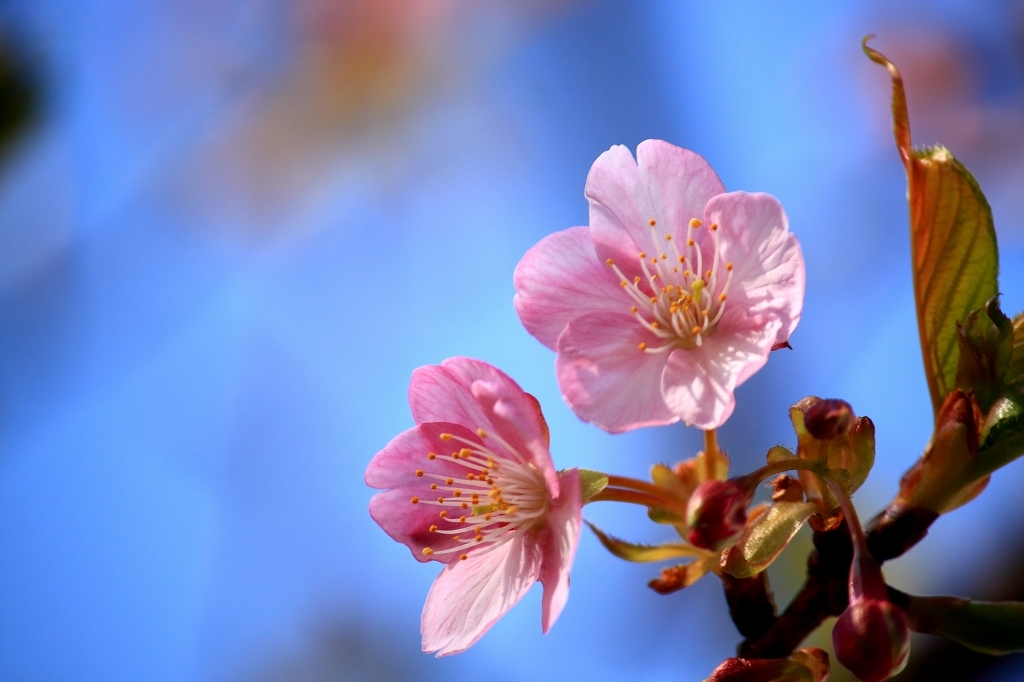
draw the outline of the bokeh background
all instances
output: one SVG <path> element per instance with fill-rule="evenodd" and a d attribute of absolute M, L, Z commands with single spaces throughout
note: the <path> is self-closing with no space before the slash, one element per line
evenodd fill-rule
<path fill-rule="evenodd" d="M 419 653 L 419 612 L 437 565 L 420 565 L 371 522 L 362 472 L 373 453 L 411 423 L 405 393 L 411 370 L 457 354 L 479 357 L 504 368 L 545 405 L 557 463 L 645 476 L 650 464 L 694 455 L 700 434 L 679 426 L 612 437 L 578 421 L 559 398 L 551 353 L 522 330 L 511 305 L 513 269 L 524 251 L 547 233 L 588 222 L 583 186 L 591 162 L 610 145 L 661 137 L 708 157 L 728 187 L 779 196 L 805 251 L 809 279 L 804 318 L 791 343 L 738 392 L 738 408 L 720 436 L 739 471 L 758 467 L 768 446 L 794 443 L 785 408 L 807 394 L 846 398 L 878 426 L 878 465 L 855 502 L 866 515 L 885 504 L 930 434 L 930 408 L 919 357 L 909 272 L 905 181 L 891 137 L 886 73 L 861 55 L 858 40 L 867 33 L 905 72 L 915 142 L 944 142 L 974 172 L 992 204 L 1000 242 L 1004 310 L 1024 310 L 1024 5 L 1013 2 L 735 2 L 388 0 L 0 0 L 0 679 L 20 682 L 430 680 L 699 680 L 733 652 L 738 641 L 716 579 L 664 598 L 644 586 L 659 567 L 620 563 L 585 534 L 576 562 L 571 601 L 550 636 L 540 635 L 538 587 L 466 654 L 440 660 Z M 1002 470 L 978 501 L 941 519 L 918 549 L 886 567 L 891 582 L 911 592 L 1024 599 L 1024 463 Z M 977 656 L 920 636 L 903 679 L 1015 680 L 1024 676 L 1024 661 Z M 637 510 L 593 505 L 585 515 L 617 534 L 647 541 L 666 537 Z M 809 542 L 804 534 L 770 572 L 780 602 L 795 593 Z"/>

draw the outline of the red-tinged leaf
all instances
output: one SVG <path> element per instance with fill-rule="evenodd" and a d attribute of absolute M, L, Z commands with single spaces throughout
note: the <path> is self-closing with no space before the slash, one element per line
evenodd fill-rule
<path fill-rule="evenodd" d="M 871 60 L 887 68 L 892 79 L 892 106 L 894 135 L 908 178 L 912 264 L 919 333 L 926 375 L 935 414 L 955 384 L 959 353 L 956 325 L 998 292 L 998 253 L 991 211 L 987 201 L 970 172 L 943 146 L 916 150 L 912 148 L 908 113 L 902 79 L 898 70 L 885 56 L 865 45 L 870 36 L 863 41 L 863 49 Z"/>

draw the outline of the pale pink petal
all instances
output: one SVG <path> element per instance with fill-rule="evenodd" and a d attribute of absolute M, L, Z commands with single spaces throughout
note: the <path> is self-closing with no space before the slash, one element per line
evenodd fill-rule
<path fill-rule="evenodd" d="M 724 186 L 715 172 L 704 158 L 689 150 L 681 148 L 661 140 L 646 140 L 637 147 L 637 163 L 645 183 L 648 197 L 656 215 L 650 216 L 657 219 L 656 233 L 659 238 L 671 233 L 676 238 L 686 234 L 686 228 L 692 218 L 703 218 L 706 204 L 713 197 L 726 191 Z M 704 230 L 694 233 L 700 235 L 708 233 Z"/>
<path fill-rule="evenodd" d="M 419 486 L 428 491 L 434 480 L 416 476 L 416 470 L 428 469 L 433 473 L 461 478 L 466 472 L 465 467 L 445 458 L 427 459 L 430 452 L 446 455 L 464 446 L 453 447 L 451 443 L 440 440 L 441 433 L 449 433 L 479 443 L 481 442 L 476 433 L 460 425 L 440 422 L 419 425 L 404 432 L 395 438 L 372 458 L 365 473 L 365 482 L 370 487 L 384 489 L 402 486 Z"/>
<path fill-rule="evenodd" d="M 644 426 L 662 425 L 675 422 L 679 419 L 666 405 L 661 392 L 661 376 L 669 353 L 645 353 L 637 345 L 642 342 L 651 347 L 659 345 L 658 338 L 639 324 L 633 316 L 611 313 L 590 313 L 574 319 L 559 338 L 556 370 L 563 397 L 579 417 L 613 433 L 620 432 Z"/>
<path fill-rule="evenodd" d="M 622 145 L 615 145 L 599 156 L 592 166 L 586 182 L 585 195 L 589 202 L 589 225 L 599 259 L 613 258 L 622 267 L 628 276 L 633 277 L 637 255 L 649 241 L 649 235 L 641 229 L 653 215 L 653 210 L 646 196 L 646 190 L 635 161 L 628 148 Z"/>
<path fill-rule="evenodd" d="M 464 381 L 454 376 L 440 364 L 420 367 L 413 371 L 409 389 L 409 401 L 414 421 L 418 424 L 437 422 L 457 423 L 473 430 L 490 427 L 490 420 L 470 391 L 472 380 Z"/>
<path fill-rule="evenodd" d="M 701 347 L 692 349 L 674 349 L 669 356 L 663 379 L 662 388 L 665 401 L 678 417 L 690 424 L 702 429 L 718 428 L 729 418 L 735 406 L 734 389 L 766 363 L 780 321 L 748 318 L 740 311 L 734 309 L 731 313 L 727 312 L 715 333 L 706 338 Z"/>
<path fill-rule="evenodd" d="M 653 256 L 662 250 L 662 239 L 665 234 L 683 235 L 689 219 L 702 216 L 708 200 L 725 190 L 721 181 L 703 158 L 693 152 L 659 140 L 647 140 L 638 147 L 636 162 L 625 146 L 614 146 L 596 160 L 587 179 L 585 194 L 590 203 L 590 226 L 599 259 L 614 258 L 628 278 L 640 273 L 637 265 L 637 254 L 641 251 Z M 652 235 L 650 219 L 656 220 L 656 229 Z"/>
<path fill-rule="evenodd" d="M 454 536 L 430 532 L 430 526 L 436 524 L 442 527 L 445 522 L 438 514 L 443 507 L 424 503 L 429 497 L 420 489 L 409 487 L 400 487 L 374 495 L 370 502 L 369 509 L 371 517 L 393 539 L 407 546 L 418 561 L 425 562 L 434 560 L 446 563 L 458 559 L 458 552 L 424 555 L 423 549 L 429 547 L 435 552 L 457 546 Z M 421 501 L 415 505 L 411 501 L 412 496 L 418 496 Z"/>
<path fill-rule="evenodd" d="M 460 422 L 498 435 L 521 455 L 527 458 L 544 473 L 553 494 L 557 494 L 558 483 L 548 449 L 545 431 L 535 401 L 530 399 L 516 382 L 492 365 L 472 358 L 456 357 L 444 361 L 437 372 L 431 373 L 431 383 L 424 382 L 423 387 L 430 387 L 430 393 L 420 393 L 420 400 L 427 394 L 440 401 L 455 392 L 460 400 L 459 408 L 474 412 L 478 415 L 475 422 Z M 414 408 L 414 417 L 419 420 L 420 415 L 435 414 L 437 408 L 422 405 Z M 503 451 L 501 444 L 492 439 L 486 445 L 497 452 Z M 476 408 L 463 406 L 467 396 L 475 403 Z M 415 382 L 420 371 L 427 368 L 420 368 L 414 375 Z"/>
<path fill-rule="evenodd" d="M 514 276 L 515 291 L 514 305 L 523 324 L 529 332 L 545 345 L 554 350 L 559 336 L 570 320 L 584 312 L 602 311 L 621 312 L 628 310 L 632 303 L 619 285 L 619 279 L 605 262 L 598 259 L 589 229 L 585 227 L 576 227 L 547 236 L 529 250 L 518 264 Z"/>
<path fill-rule="evenodd" d="M 774 197 L 761 193 L 732 192 L 714 197 L 705 208 L 706 221 L 718 223 L 721 234 L 721 252 L 723 260 L 733 262 L 733 285 L 728 292 L 730 304 L 741 307 L 750 315 L 776 316 L 781 323 L 774 343 L 784 343 L 798 324 L 801 315 L 805 284 L 805 266 L 799 243 L 788 230 L 788 222 L 782 207 Z"/>
<path fill-rule="evenodd" d="M 544 475 L 549 494 L 557 497 L 559 490 L 559 480 L 551 458 L 544 429 L 522 428 L 526 425 L 540 424 L 539 404 L 529 399 L 518 385 L 505 377 L 508 381 L 476 379 L 473 383 L 471 389 L 474 396 L 490 415 L 492 424 L 505 441 Z M 489 436 L 487 445 L 493 450 L 499 446 Z"/>
<path fill-rule="evenodd" d="M 542 557 L 540 548 L 536 540 L 524 535 L 490 552 L 482 553 L 448 565 L 435 580 L 428 594 L 421 619 L 422 648 L 426 652 L 437 652 L 438 656 L 460 653 L 472 645 L 505 613 L 517 603 L 538 578 Z"/>
<path fill-rule="evenodd" d="M 543 555 L 539 578 L 544 588 L 542 603 L 542 630 L 547 634 L 566 604 L 569 592 L 570 572 L 578 544 L 582 525 L 580 480 L 578 470 L 572 469 L 561 473 L 561 496 L 553 503 L 540 539 Z"/>

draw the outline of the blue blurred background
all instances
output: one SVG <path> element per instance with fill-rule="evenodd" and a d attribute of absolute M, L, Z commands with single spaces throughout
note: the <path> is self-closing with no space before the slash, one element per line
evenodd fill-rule
<path fill-rule="evenodd" d="M 411 370 L 458 354 L 498 364 L 541 400 L 551 426 L 556 463 L 644 476 L 652 463 L 693 456 L 700 434 L 678 426 L 612 437 L 578 421 L 560 399 L 550 353 L 521 329 L 511 304 L 513 268 L 527 248 L 549 232 L 588 222 L 583 186 L 591 162 L 610 145 L 660 137 L 705 155 L 730 189 L 772 192 L 786 208 L 807 260 L 808 290 L 803 320 L 787 350 L 738 391 L 738 409 L 720 435 L 738 470 L 756 468 L 770 445 L 794 442 L 785 408 L 807 394 L 844 397 L 878 426 L 878 465 L 855 501 L 866 515 L 885 504 L 929 437 L 931 414 L 917 344 L 909 271 L 905 179 L 890 135 L 887 74 L 862 56 L 858 42 L 865 33 L 904 70 L 916 143 L 944 142 L 975 174 L 993 206 L 1000 242 L 1005 310 L 1024 308 L 1024 6 L 1013 2 L 583 2 L 435 0 L 23 0 L 0 0 L 0 155 L 0 679 L 19 681 L 422 681 L 474 676 L 494 680 L 698 680 L 707 675 L 739 642 L 715 578 L 665 598 L 644 586 L 659 567 L 620 563 L 585 534 L 577 559 L 570 602 L 550 636 L 540 635 L 538 588 L 466 654 L 438 660 L 419 653 L 419 612 L 437 565 L 420 565 L 371 523 L 362 473 L 372 454 L 411 423 L 405 392 Z M 1024 465 L 1002 470 L 978 501 L 940 520 L 918 549 L 886 567 L 889 580 L 908 591 L 990 597 L 1020 592 Z M 666 537 L 638 511 L 592 506 L 586 515 L 615 533 L 646 541 Z M 770 573 L 783 604 L 799 585 L 809 540 L 804 534 Z M 1024 670 L 1012 657 L 995 664 L 978 658 L 973 679 L 1018 680 Z M 912 656 L 935 661 L 944 651 L 922 636 Z"/>

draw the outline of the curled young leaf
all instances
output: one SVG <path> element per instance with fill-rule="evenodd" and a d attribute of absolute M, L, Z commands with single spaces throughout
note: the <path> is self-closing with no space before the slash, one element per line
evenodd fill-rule
<path fill-rule="evenodd" d="M 605 533 L 596 526 L 588 521 L 587 524 L 595 534 L 603 546 L 615 556 L 628 561 L 642 563 L 655 562 L 684 557 L 705 557 L 708 553 L 689 544 L 680 542 L 670 542 L 657 545 L 649 545 L 630 542 L 616 538 Z"/>
<path fill-rule="evenodd" d="M 740 540 L 723 554 L 722 567 L 724 571 L 737 578 L 744 578 L 752 576 L 764 570 L 778 557 L 802 526 L 811 516 L 820 511 L 820 507 L 816 504 L 807 502 L 775 502 L 766 511 L 749 524 Z"/>
<path fill-rule="evenodd" d="M 992 406 L 1003 394 L 1005 380 L 1011 357 L 1013 329 L 1011 321 L 1001 312 L 998 296 L 993 296 L 983 308 L 971 311 L 963 322 L 957 325 L 957 335 L 959 347 L 959 358 L 955 385 L 965 391 L 972 391 L 983 414 L 987 414 Z"/>
<path fill-rule="evenodd" d="M 912 267 L 919 332 L 927 381 L 936 415 L 955 384 L 958 362 L 957 322 L 964 320 L 971 311 L 980 308 L 997 293 L 998 252 L 991 210 L 979 186 L 968 170 L 943 146 L 916 150 L 912 148 L 908 113 L 902 79 L 898 70 L 888 58 L 865 45 L 870 36 L 864 40 L 863 49 L 871 60 L 887 68 L 891 76 L 893 124 L 897 147 L 905 167 L 908 180 Z"/>
<path fill-rule="evenodd" d="M 921 597 L 911 596 L 906 610 L 913 631 L 940 635 L 978 652 L 995 655 L 1024 651 L 1024 602 L 985 602 L 949 597 Z"/>

